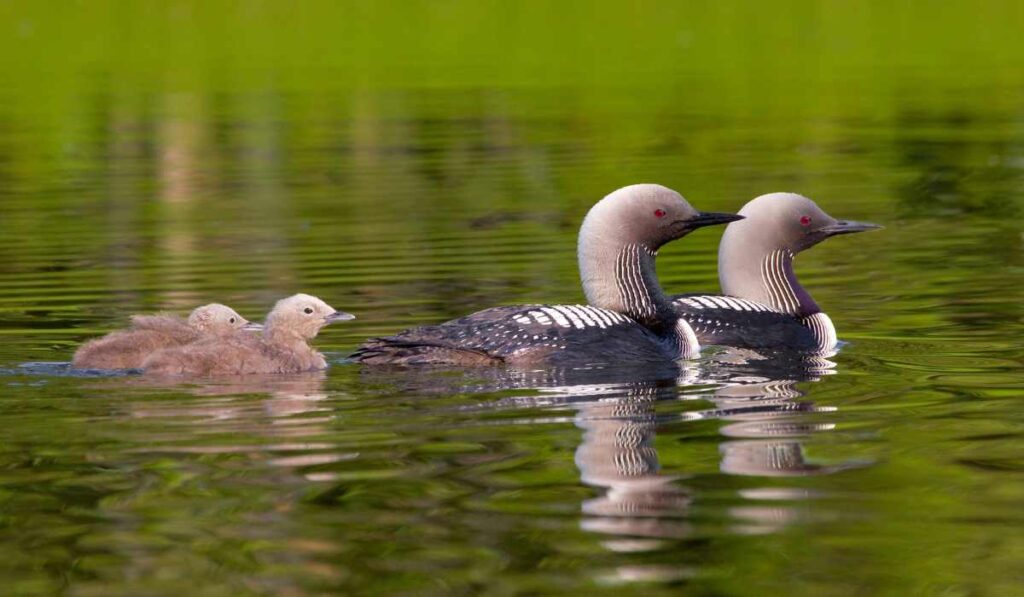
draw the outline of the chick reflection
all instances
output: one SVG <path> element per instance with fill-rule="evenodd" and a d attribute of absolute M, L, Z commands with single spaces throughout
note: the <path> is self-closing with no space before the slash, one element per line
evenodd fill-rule
<path fill-rule="evenodd" d="M 327 378 L 326 371 L 311 371 L 306 373 L 254 375 L 222 380 L 191 387 L 191 391 L 198 396 L 222 396 L 263 394 L 262 406 L 265 413 L 275 419 L 315 412 L 331 411 L 319 403 L 328 397 L 324 390 L 324 384 Z"/>
<path fill-rule="evenodd" d="M 240 424 L 250 431 L 256 431 L 266 435 L 289 435 L 293 427 L 297 434 L 311 433 L 310 425 L 326 422 L 330 417 L 326 413 L 323 418 L 309 415 L 321 412 L 328 413 L 330 408 L 321 404 L 328 397 L 323 387 L 328 375 L 323 370 L 292 374 L 233 376 L 206 378 L 200 383 L 185 383 L 157 378 L 140 377 L 134 378 L 118 378 L 115 383 L 121 388 L 128 386 L 153 390 L 186 391 L 193 395 L 213 399 L 185 402 L 143 402 L 131 407 L 131 416 L 141 418 L 160 418 L 211 419 L 223 422 L 231 421 Z M 303 415 L 298 419 L 288 420 Z"/>

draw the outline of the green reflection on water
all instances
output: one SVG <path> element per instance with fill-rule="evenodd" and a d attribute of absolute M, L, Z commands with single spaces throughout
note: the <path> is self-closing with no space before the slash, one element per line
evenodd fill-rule
<path fill-rule="evenodd" d="M 62 6 L 12 2 L 0 8 L 0 367 L 15 370 L 1 379 L 0 526 L 3 582 L 17 592 L 180 593 L 198 584 L 217 592 L 518 592 L 575 590 L 819 594 L 935 592 L 1008 594 L 1022 582 L 1021 344 L 1022 255 L 1021 198 L 1024 194 L 1024 8 L 1018 3 L 750 3 L 688 7 L 664 3 L 596 7 L 591 3 L 90 3 Z M 882 234 L 830 241 L 799 258 L 797 270 L 850 345 L 837 358 L 837 374 L 802 376 L 793 395 L 732 398 L 669 383 L 650 391 L 617 387 L 596 394 L 630 407 L 610 415 L 578 385 L 569 404 L 528 388 L 550 383 L 372 372 L 339 363 L 325 377 L 157 388 L 136 378 L 78 379 L 17 367 L 28 361 L 66 361 L 80 341 L 121 325 L 130 312 L 189 308 L 216 298 L 255 319 L 279 297 L 302 289 L 360 317 L 325 331 L 317 344 L 337 357 L 366 337 L 503 303 L 581 301 L 574 261 L 576 227 L 591 203 L 614 188 L 641 180 L 672 185 L 700 208 L 727 211 L 764 192 L 792 189 L 811 196 L 834 215 L 885 223 Z M 717 231 L 702 231 L 662 251 L 658 270 L 669 291 L 714 290 Z M 748 410 L 766 400 L 804 408 L 764 417 Z M 772 474 L 751 468 L 766 458 L 789 464 Z M 603 440 L 618 433 L 640 443 L 626 446 Z M 640 512 L 608 514 L 609 502 Z"/>

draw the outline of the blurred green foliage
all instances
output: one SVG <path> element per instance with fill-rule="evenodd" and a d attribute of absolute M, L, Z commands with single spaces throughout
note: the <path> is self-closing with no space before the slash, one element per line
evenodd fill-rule
<path fill-rule="evenodd" d="M 346 365 L 308 387 L 151 388 L 134 382 L 4 375 L 0 480 L 3 581 L 16 592 L 179 593 L 201 581 L 210 593 L 332 591 L 391 593 L 673 592 L 682 589 L 709 594 L 1010 594 L 1022 583 L 1020 423 L 1024 159 L 1024 4 L 1017 2 L 85 2 L 0 3 L 0 367 L 67 359 L 81 340 L 124 323 L 128 314 L 222 300 L 255 318 L 285 293 L 311 291 L 360 319 L 327 330 L 317 342 L 337 356 L 365 337 L 502 303 L 581 301 L 574 256 L 576 227 L 592 202 L 620 185 L 655 181 L 677 188 L 698 207 L 727 211 L 766 191 L 791 190 L 808 194 L 834 215 L 882 222 L 885 232 L 829 242 L 799 259 L 800 275 L 852 345 L 840 355 L 840 374 L 806 384 L 807 400 L 839 411 L 812 419 L 838 427 L 802 441 L 811 460 L 864 464 L 841 474 L 801 478 L 738 477 L 721 472 L 719 422 L 663 419 L 654 442 L 663 470 L 694 502 L 677 523 L 690 531 L 648 545 L 584 529 L 580 504 L 601 491 L 583 484 L 572 457 L 583 431 L 567 422 L 567 409 L 460 410 L 504 395 L 428 394 L 415 378 L 374 378 Z M 703 231 L 661 251 L 659 273 L 670 291 L 715 290 L 717 232 Z M 671 582 L 630 582 L 650 571 L 670 571 Z M 690 402 L 665 401 L 657 413 L 694 409 Z M 753 498 L 766 490 L 797 492 L 803 498 Z"/>

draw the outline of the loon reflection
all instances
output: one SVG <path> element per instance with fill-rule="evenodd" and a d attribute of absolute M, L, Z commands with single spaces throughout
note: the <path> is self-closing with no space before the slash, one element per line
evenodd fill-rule
<path fill-rule="evenodd" d="M 583 501 L 581 527 L 607 536 L 604 547 L 617 551 L 648 551 L 667 541 L 692 536 L 695 519 L 690 508 L 703 497 L 687 483 L 687 477 L 707 471 L 662 471 L 655 440 L 658 428 L 706 420 L 722 421 L 719 472 L 729 475 L 775 478 L 830 474 L 857 465 L 853 463 L 830 464 L 808 460 L 801 442 L 811 435 L 835 428 L 819 414 L 835 411 L 803 399 L 802 382 L 814 382 L 834 372 L 835 363 L 823 357 L 788 353 L 765 356 L 731 349 L 698 361 L 661 369 L 614 368 L 545 370 L 477 369 L 462 373 L 403 369 L 399 383 L 414 393 L 460 391 L 466 393 L 534 389 L 539 393 L 530 396 L 521 392 L 467 408 L 484 410 L 553 409 L 573 411 L 572 421 L 582 432 L 582 439 L 573 457 L 583 483 L 601 492 Z M 741 504 L 727 509 L 730 527 L 736 533 L 773 533 L 795 520 L 795 511 L 784 501 L 807 498 L 807 491 L 774 485 L 737 490 Z M 694 407 L 710 402 L 711 408 L 686 408 L 691 402 Z M 530 422 L 550 422 L 554 419 L 530 418 Z"/>
<path fill-rule="evenodd" d="M 678 539 L 692 534 L 690 510 L 695 493 L 684 486 L 680 475 L 662 473 L 655 445 L 656 428 L 671 421 L 673 417 L 657 415 L 659 403 L 679 399 L 678 389 L 639 383 L 627 387 L 617 396 L 577 404 L 576 425 L 585 431 L 575 459 L 583 483 L 605 490 L 603 494 L 584 503 L 582 529 L 620 537 L 604 543 L 607 548 L 618 551 L 644 551 L 659 547 L 659 539 Z M 710 401 L 715 408 L 676 415 L 676 420 L 719 419 L 729 422 L 720 430 L 727 437 L 742 436 L 742 441 L 725 441 L 720 446 L 720 472 L 735 475 L 779 477 L 829 473 L 841 467 L 819 465 L 807 460 L 798 438 L 833 428 L 831 423 L 799 420 L 799 415 L 828 410 L 798 400 L 803 394 L 795 385 L 801 381 L 815 381 L 821 374 L 813 369 L 794 379 L 770 380 L 742 374 L 719 382 L 719 387 L 684 397 Z M 792 520 L 788 509 L 757 506 L 730 508 L 735 533 L 774 532 Z M 678 381 L 696 383 L 709 381 L 693 373 Z"/>
<path fill-rule="evenodd" d="M 608 548 L 617 551 L 645 551 L 658 545 L 644 540 L 687 536 L 691 531 L 691 524 L 684 519 L 692 500 L 691 491 L 677 483 L 679 476 L 661 474 L 658 454 L 654 446 L 655 430 L 658 423 L 654 406 L 658 401 L 675 399 L 676 387 L 653 384 L 638 384 L 627 389 L 625 395 L 607 397 L 578 404 L 575 424 L 583 430 L 583 438 L 574 455 L 583 484 L 606 489 L 603 495 L 584 501 L 582 509 L 585 516 L 581 524 L 584 530 L 634 538 L 605 544 Z"/>

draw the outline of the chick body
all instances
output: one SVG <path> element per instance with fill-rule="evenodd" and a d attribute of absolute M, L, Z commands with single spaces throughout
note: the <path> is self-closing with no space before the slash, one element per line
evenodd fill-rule
<path fill-rule="evenodd" d="M 168 314 L 144 315 L 131 316 L 131 328 L 116 331 L 99 338 L 91 340 L 82 345 L 73 356 L 72 366 L 76 368 L 101 369 L 125 369 L 140 368 L 147 357 L 159 350 L 186 345 L 206 338 L 221 337 L 240 331 L 247 326 L 253 325 L 232 309 L 224 305 L 215 303 L 195 308 L 187 319 Z"/>
<path fill-rule="evenodd" d="M 298 294 L 279 301 L 268 315 L 261 335 L 236 333 L 220 337 L 204 339 L 194 343 L 158 351 L 144 361 L 143 367 L 147 373 L 161 375 L 184 375 L 201 376 L 289 373 L 326 369 L 327 363 L 322 354 L 309 345 L 308 341 L 315 337 L 324 326 L 337 321 L 353 319 L 352 315 L 338 311 L 318 298 L 304 294 Z"/>

